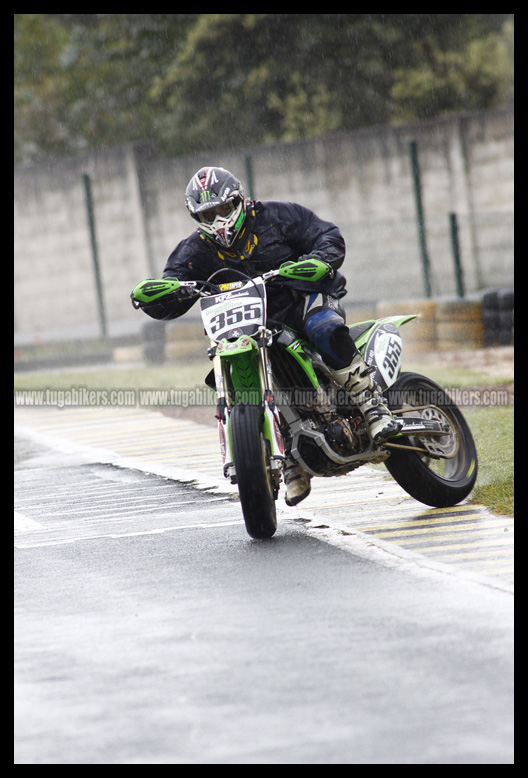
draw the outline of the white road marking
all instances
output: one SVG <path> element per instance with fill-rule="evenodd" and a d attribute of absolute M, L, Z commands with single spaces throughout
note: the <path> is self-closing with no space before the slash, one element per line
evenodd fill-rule
<path fill-rule="evenodd" d="M 66 455 L 70 461 L 112 464 L 118 468 L 142 471 L 208 491 L 210 501 L 220 495 L 237 497 L 237 487 L 222 476 L 216 428 L 168 418 L 159 413 L 140 410 L 117 415 L 107 409 L 63 409 L 57 413 L 26 409 L 18 412 L 15 408 L 15 431 L 51 448 L 58 460 Z M 339 479 L 314 479 L 312 494 L 309 500 L 293 509 L 285 507 L 279 497 L 277 516 L 279 522 L 303 524 L 322 540 L 357 553 L 359 544 L 363 551 L 373 552 L 375 548 L 387 557 L 413 560 L 421 566 L 441 567 L 445 572 L 458 570 L 458 565 L 444 565 L 436 553 L 429 559 L 407 545 L 406 539 L 377 537 L 380 530 L 395 527 L 404 519 L 409 526 L 415 518 L 446 522 L 449 516 L 414 501 L 383 471 L 365 466 L 358 471 Z M 481 506 L 461 504 L 450 509 L 450 513 L 471 509 L 482 518 L 484 524 L 490 519 L 497 519 Z M 512 536 L 511 570 L 506 575 L 506 588 L 510 588 L 513 577 L 513 540 Z M 475 563 L 469 569 L 474 573 L 481 570 Z M 193 438 L 193 447 L 187 444 L 190 430 Z M 504 575 L 503 560 L 496 560 L 501 566 L 500 574 Z M 507 526 L 514 520 L 503 516 Z M 39 464 L 34 460 L 28 466 Z M 373 524 L 378 525 L 373 533 Z"/>
<path fill-rule="evenodd" d="M 26 532 L 27 531 L 43 529 L 43 525 L 36 521 L 26 516 L 19 512 L 14 511 L 14 531 Z"/>

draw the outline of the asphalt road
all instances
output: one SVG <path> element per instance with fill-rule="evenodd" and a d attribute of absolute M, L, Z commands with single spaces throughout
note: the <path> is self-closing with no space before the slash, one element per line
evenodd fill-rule
<path fill-rule="evenodd" d="M 295 521 L 283 522 L 272 541 L 252 541 L 245 532 L 239 506 L 234 498 L 73 454 L 59 455 L 21 438 L 15 446 L 15 764 L 513 764 L 513 594 L 509 591 L 416 565 L 354 542 L 343 549 L 319 539 Z"/>

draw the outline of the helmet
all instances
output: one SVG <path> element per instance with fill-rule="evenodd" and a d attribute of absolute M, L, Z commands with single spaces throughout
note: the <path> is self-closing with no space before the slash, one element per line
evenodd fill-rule
<path fill-rule="evenodd" d="M 202 167 L 192 178 L 187 187 L 185 195 L 186 206 L 192 216 L 198 223 L 198 228 L 201 233 L 210 238 L 222 247 L 231 247 L 238 235 L 244 222 L 246 214 L 246 206 L 242 184 L 229 171 L 218 167 Z"/>

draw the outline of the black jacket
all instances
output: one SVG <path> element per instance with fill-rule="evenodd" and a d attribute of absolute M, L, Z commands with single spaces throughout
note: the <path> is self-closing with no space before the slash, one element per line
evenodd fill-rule
<path fill-rule="evenodd" d="M 262 202 L 248 202 L 247 216 L 242 233 L 228 251 L 196 232 L 180 242 L 169 257 L 162 277 L 174 277 L 180 280 L 205 280 L 216 271 L 222 268 L 227 269 L 215 278 L 215 282 L 220 283 L 232 280 L 240 280 L 240 276 L 227 271 L 231 268 L 243 272 L 252 277 L 279 267 L 283 263 L 307 255 L 324 260 L 336 271 L 333 279 L 324 279 L 317 283 L 279 280 L 268 283 L 268 309 L 271 316 L 277 317 L 280 311 L 284 313 L 300 297 L 299 292 L 324 292 L 338 298 L 345 296 L 346 279 L 336 270 L 342 265 L 345 255 L 345 242 L 339 230 L 334 224 L 323 220 L 303 206 L 293 203 L 270 201 Z M 178 300 L 170 295 L 161 301 L 141 306 L 145 312 L 156 319 L 172 319 L 182 315 L 195 303 L 197 298 Z"/>

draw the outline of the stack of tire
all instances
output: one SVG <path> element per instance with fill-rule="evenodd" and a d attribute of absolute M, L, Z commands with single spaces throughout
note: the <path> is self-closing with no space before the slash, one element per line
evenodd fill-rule
<path fill-rule="evenodd" d="M 484 327 L 484 347 L 514 345 L 514 288 L 504 288 L 484 291 L 482 298 L 482 319 Z"/>
<path fill-rule="evenodd" d="M 436 320 L 436 301 L 429 299 L 411 299 L 395 301 L 379 301 L 376 306 L 375 318 L 397 315 L 416 314 L 417 318 L 404 326 L 402 334 L 406 354 L 420 354 L 435 351 L 438 347 Z"/>
<path fill-rule="evenodd" d="M 165 348 L 166 338 L 164 321 L 152 320 L 154 321 L 148 321 L 143 325 L 142 334 L 143 357 L 146 364 L 155 365 L 160 365 L 164 363 L 165 359 Z"/>
<path fill-rule="evenodd" d="M 448 350 L 475 349 L 482 348 L 484 329 L 482 319 L 482 303 L 480 299 L 464 298 L 438 298 L 436 305 L 436 321 L 438 344 L 439 350 Z"/>

